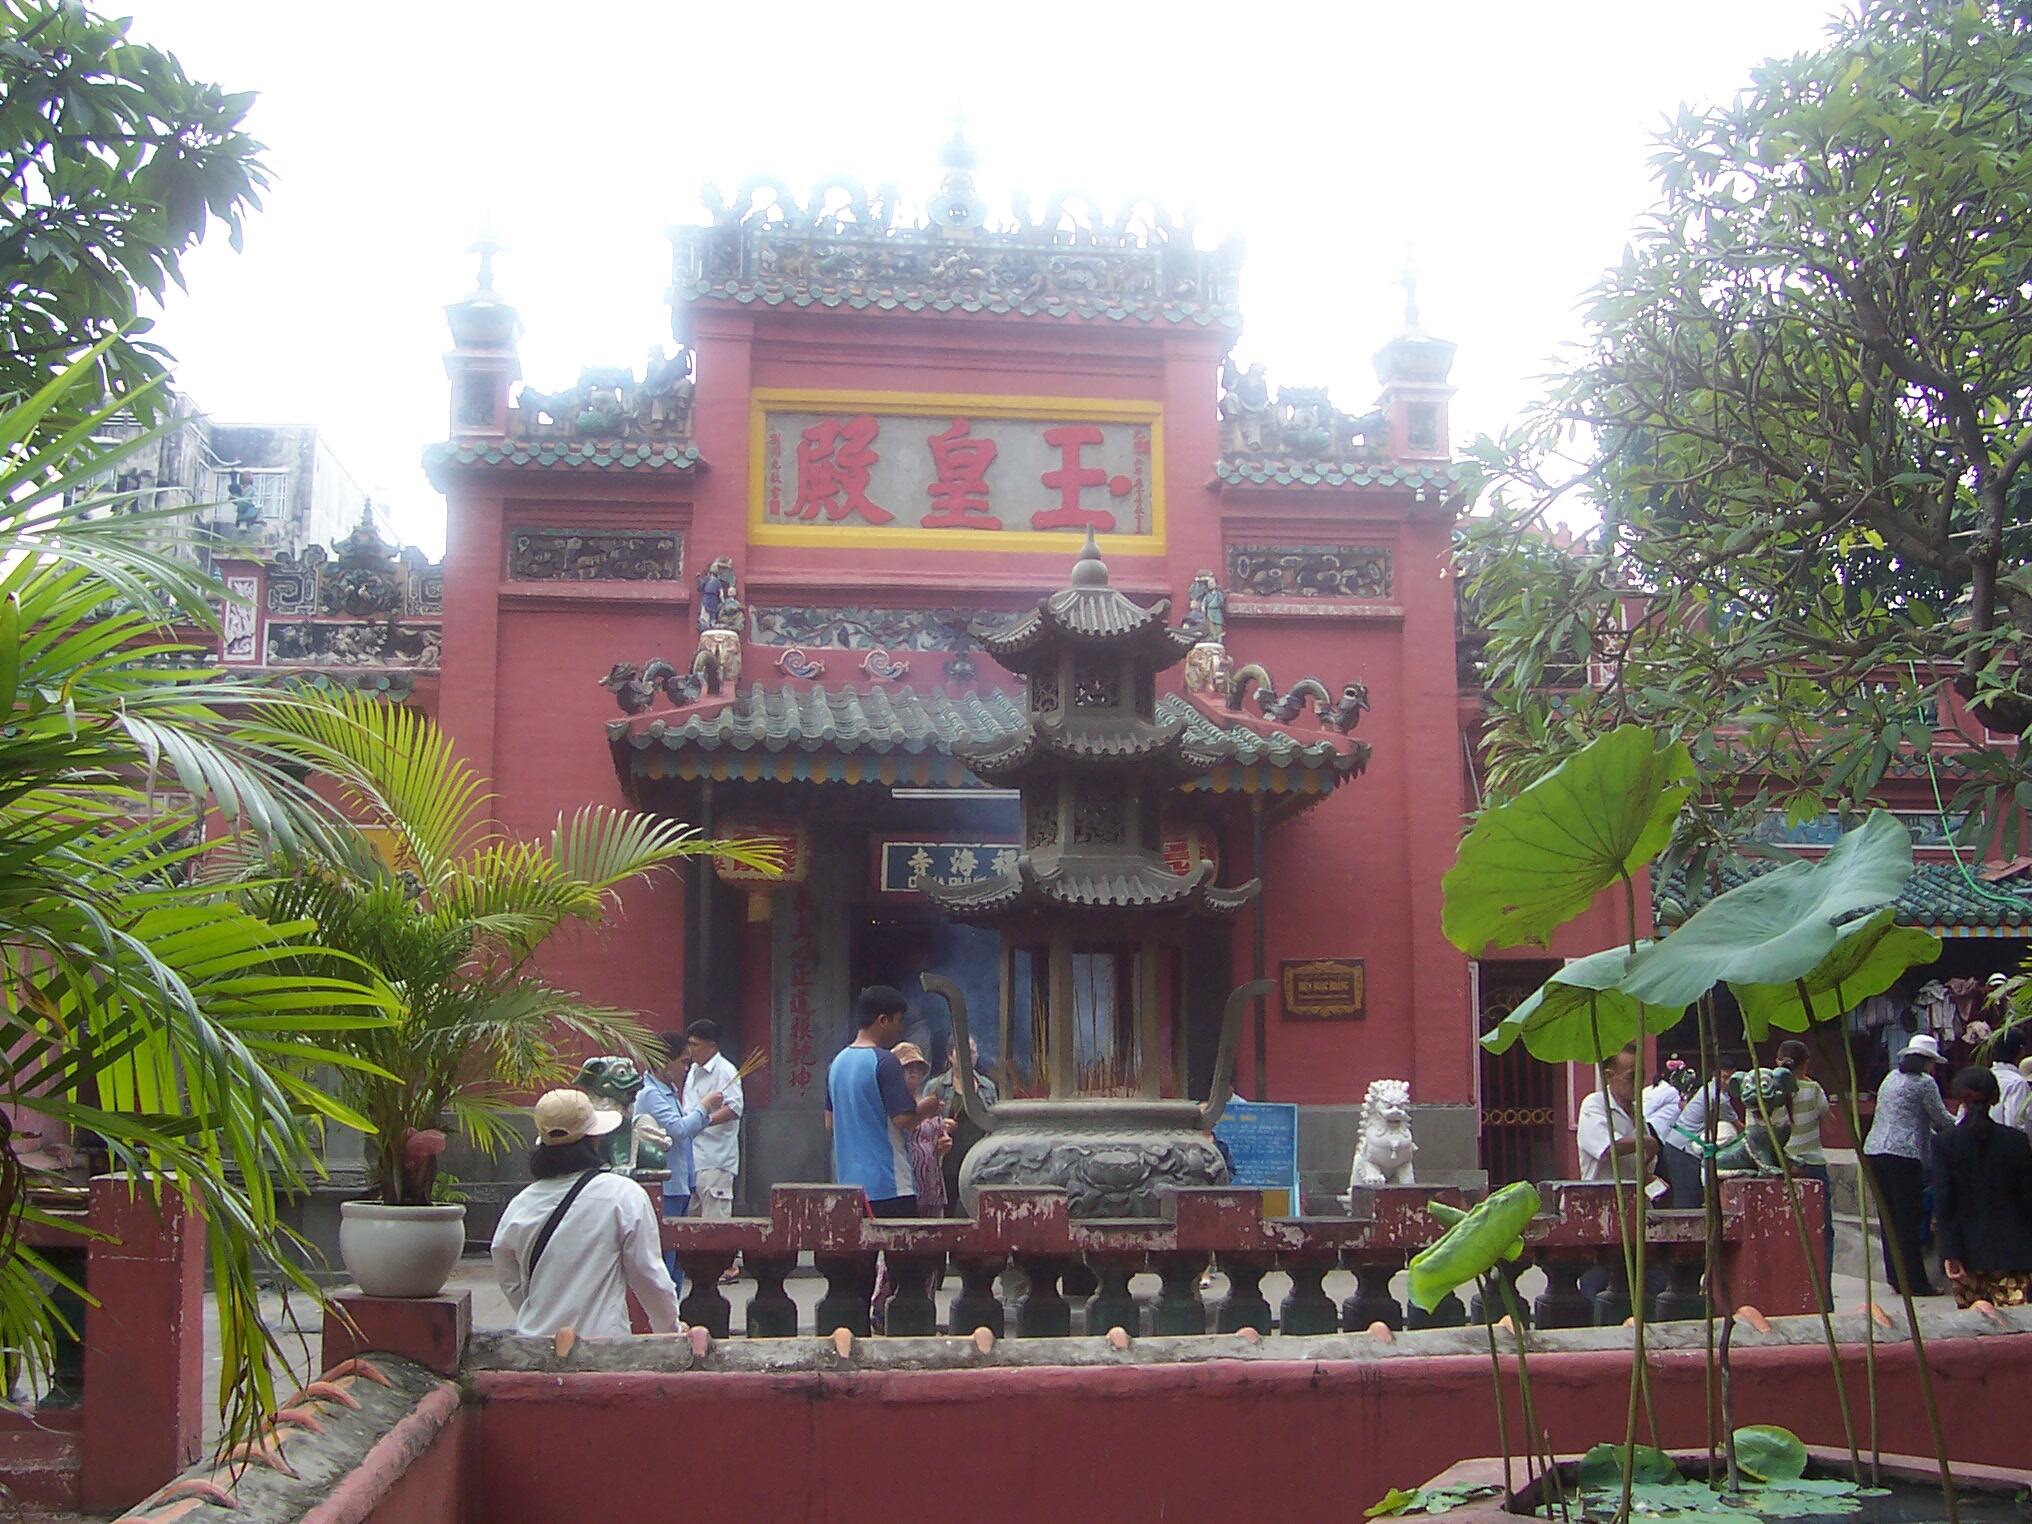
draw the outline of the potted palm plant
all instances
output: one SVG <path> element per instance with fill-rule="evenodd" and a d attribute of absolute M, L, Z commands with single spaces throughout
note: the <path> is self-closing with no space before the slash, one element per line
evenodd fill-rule
<path fill-rule="evenodd" d="M 769 868 L 766 846 L 701 839 L 684 824 L 603 806 L 588 806 L 558 824 L 547 840 L 509 840 L 487 822 L 485 787 L 433 721 L 415 710 L 349 689 L 322 689 L 270 716 L 271 743 L 332 783 L 373 849 L 334 854 L 295 853 L 269 864 L 251 894 L 264 915 L 315 922 L 323 944 L 376 971 L 395 995 L 396 1019 L 336 1036 L 348 1065 L 337 1070 L 339 1093 L 370 1125 L 371 1196 L 341 1205 L 340 1255 L 348 1274 L 370 1295 L 420 1298 L 440 1291 L 465 1246 L 464 1206 L 443 1200 L 436 1167 L 450 1127 L 487 1155 L 510 1144 L 522 1098 L 569 1078 L 566 1047 L 639 1053 L 647 1033 L 629 1013 L 592 1003 L 533 974 L 528 960 L 566 921 L 595 922 L 611 910 L 616 889 L 692 856 L 721 854 Z"/>

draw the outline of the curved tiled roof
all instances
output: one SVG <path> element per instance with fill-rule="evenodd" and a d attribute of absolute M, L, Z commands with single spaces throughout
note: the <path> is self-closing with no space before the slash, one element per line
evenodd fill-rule
<path fill-rule="evenodd" d="M 1899 921 L 1918 927 L 1960 929 L 2032 928 L 2032 882 L 2009 881 L 1972 887 L 1968 879 L 1978 871 L 1952 862 L 1921 862 L 1894 903 Z M 1653 883 L 1654 908 L 1663 899 L 1674 899 L 1690 913 L 1711 897 L 1704 891 L 1688 896 L 1683 874 L 1677 871 Z M 1739 859 L 1724 865 L 1719 876 L 1722 891 L 1734 888 L 1781 865 L 1773 859 Z"/>
<path fill-rule="evenodd" d="M 989 754 L 1023 744 L 1029 732 L 1024 710 L 1016 697 L 991 691 L 919 691 L 908 685 L 869 688 L 756 682 L 722 707 L 707 712 L 651 714 L 609 724 L 609 738 L 624 776 L 745 778 L 783 780 L 964 783 L 969 775 L 966 753 Z M 1222 792 L 1232 789 L 1324 793 L 1366 768 L 1370 747 L 1218 722 L 1176 694 L 1157 699 L 1156 718 L 1163 726 L 1182 729 L 1181 751 L 1198 771 L 1188 786 Z"/>
<path fill-rule="evenodd" d="M 1258 879 L 1227 888 L 1213 884 L 1214 864 L 1205 861 L 1183 876 L 1142 861 L 1125 862 L 1119 854 L 1104 856 L 1090 863 L 1069 852 L 1040 867 L 1030 853 L 1019 857 L 1015 869 L 1004 875 L 960 885 L 925 884 L 925 891 L 941 909 L 961 920 L 996 920 L 1034 909 L 1127 910 L 1167 910 L 1226 917 L 1234 915 L 1254 900 L 1261 888 Z"/>
<path fill-rule="evenodd" d="M 1042 598 L 1033 609 L 1008 619 L 977 621 L 968 631 L 986 653 L 1010 671 L 1028 672 L 1036 663 L 1030 658 L 1062 644 L 1116 649 L 1147 645 L 1154 670 L 1162 670 L 1183 659 L 1198 638 L 1193 632 L 1169 624 L 1170 599 L 1161 597 L 1148 606 L 1138 604 L 1110 585 L 1107 567 L 1101 557 L 1091 528 L 1072 572 L 1071 585 Z"/>
<path fill-rule="evenodd" d="M 1012 776 L 1041 759 L 1065 759 L 1104 764 L 1134 764 L 1158 768 L 1184 760 L 1187 772 L 1199 771 L 1215 762 L 1184 758 L 1181 743 L 1186 729 L 1182 715 L 1161 713 L 1149 726 L 1128 723 L 1119 716 L 1082 720 L 1077 710 L 1070 716 L 1056 716 L 1060 723 L 1037 725 L 1026 720 L 1016 734 L 984 743 L 963 742 L 956 746 L 956 754 L 979 776 L 1000 780 Z"/>
<path fill-rule="evenodd" d="M 915 287 L 819 286 L 734 279 L 688 281 L 675 291 L 679 300 L 723 300 L 741 304 L 877 312 L 980 313 L 1078 319 L 1130 320 L 1239 328 L 1242 320 L 1238 307 L 1177 302 L 1154 306 L 1146 301 L 1105 292 L 1020 298 L 998 293 L 956 295 Z"/>
<path fill-rule="evenodd" d="M 581 469 L 665 472 L 691 472 L 705 468 L 695 443 L 649 443 L 624 440 L 501 440 L 439 442 L 426 447 L 423 459 L 427 475 L 438 486 L 441 472 L 453 467 L 525 468 L 542 470 Z"/>
<path fill-rule="evenodd" d="M 1402 486 L 1447 489 L 1463 484 L 1463 473 L 1457 465 L 1442 463 L 1341 462 L 1273 457 L 1224 456 L 1217 462 L 1215 477 L 1217 484 L 1264 486 Z"/>

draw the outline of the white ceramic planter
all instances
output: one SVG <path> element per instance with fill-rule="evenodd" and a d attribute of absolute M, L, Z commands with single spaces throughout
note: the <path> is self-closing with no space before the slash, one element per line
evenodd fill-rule
<path fill-rule="evenodd" d="M 394 1206 L 383 1203 L 349 1201 L 341 1204 L 340 1257 L 347 1272 L 367 1295 L 396 1298 L 423 1298 L 439 1294 L 460 1258 L 465 1244 L 464 1205 Z"/>

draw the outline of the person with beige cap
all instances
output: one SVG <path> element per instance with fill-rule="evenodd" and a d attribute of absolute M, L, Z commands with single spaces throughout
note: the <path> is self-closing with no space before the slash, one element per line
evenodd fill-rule
<path fill-rule="evenodd" d="M 516 1333 L 549 1336 L 568 1326 L 587 1338 L 631 1333 L 626 1296 L 632 1290 L 655 1333 L 680 1329 L 677 1293 L 662 1258 L 659 1220 L 642 1186 L 609 1170 L 596 1139 L 618 1126 L 620 1113 L 598 1110 L 583 1091 L 563 1087 L 546 1092 L 533 1107 L 538 1142 L 530 1161 L 533 1182 L 506 1205 L 491 1245 L 497 1280 L 516 1316 Z"/>

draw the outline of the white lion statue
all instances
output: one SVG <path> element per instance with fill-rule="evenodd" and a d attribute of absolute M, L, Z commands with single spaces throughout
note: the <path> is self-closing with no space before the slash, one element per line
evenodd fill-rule
<path fill-rule="evenodd" d="M 1349 1200 L 1357 1187 L 1414 1184 L 1413 1159 L 1416 1149 L 1411 1126 L 1408 1083 L 1400 1080 L 1380 1079 L 1369 1084 L 1363 1104 L 1362 1122 L 1352 1161 Z"/>

